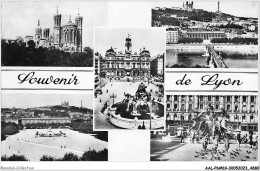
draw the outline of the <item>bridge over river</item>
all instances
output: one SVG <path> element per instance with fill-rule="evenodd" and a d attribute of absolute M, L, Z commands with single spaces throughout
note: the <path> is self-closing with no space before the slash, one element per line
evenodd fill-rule
<path fill-rule="evenodd" d="M 214 49 L 214 47 L 213 46 L 208 44 L 207 46 L 206 44 L 206 51 L 204 55 L 208 57 L 209 65 L 212 68 L 228 68 L 228 67 L 223 60 L 223 58 L 219 55 L 218 55 Z"/>

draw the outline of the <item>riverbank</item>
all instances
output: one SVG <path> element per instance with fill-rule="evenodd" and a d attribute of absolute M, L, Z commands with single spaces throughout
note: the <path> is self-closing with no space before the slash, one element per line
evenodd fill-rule
<path fill-rule="evenodd" d="M 211 44 L 213 45 L 216 52 L 220 52 L 227 55 L 250 55 L 248 56 L 254 55 L 258 55 L 258 45 L 243 45 L 225 44 Z M 166 48 L 166 52 L 172 52 L 174 51 L 179 53 L 177 54 L 192 54 L 199 55 L 204 53 L 205 51 L 205 44 L 173 44 L 171 45 L 167 45 Z"/>

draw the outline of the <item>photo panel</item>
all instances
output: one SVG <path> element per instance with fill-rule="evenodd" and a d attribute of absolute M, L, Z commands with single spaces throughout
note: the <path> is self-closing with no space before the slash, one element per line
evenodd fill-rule
<path fill-rule="evenodd" d="M 166 39 L 166 68 L 250 68 L 258 69 L 258 8 L 259 6 L 257 1 L 241 1 L 237 2 L 233 1 L 212 1 L 208 2 L 204 1 L 181 1 L 177 2 L 156 2 L 152 3 L 152 27 L 162 27 L 166 29 L 167 38 Z"/>
<path fill-rule="evenodd" d="M 1 11 L 2 24 L 1 43 L 2 54 L 1 57 L 1 66 L 21 66 L 68 67 L 93 67 L 93 27 L 98 26 L 107 26 L 107 17 L 108 11 L 107 6 L 107 2 L 47 2 L 15 2 L 8 1 L 2 2 Z"/>
<path fill-rule="evenodd" d="M 151 161 L 258 161 L 258 105 L 258 93 L 232 93 L 228 92 L 224 93 L 199 93 L 193 92 L 191 93 L 172 93 L 166 95 L 166 131 L 151 131 Z"/>
<path fill-rule="evenodd" d="M 97 132 L 93 130 L 93 100 L 94 96 L 93 91 L 94 83 L 88 80 L 94 80 L 94 70 L 93 66 L 94 60 L 93 39 L 94 27 L 107 25 L 107 2 L 64 2 L 1 2 L 1 23 L 2 27 L 1 38 L 1 74 L 2 78 L 1 93 L 1 157 L 2 161 L 31 161 L 30 166 L 43 168 L 46 166 L 39 161 L 108 161 L 108 132 L 102 131 Z M 9 168 L 12 163 L 8 162 L 1 162 L 3 168 Z M 65 168 L 60 165 L 59 168 Z"/>
<path fill-rule="evenodd" d="M 2 161 L 31 161 L 35 162 L 44 161 L 108 161 L 108 133 L 103 131 L 97 132 L 93 132 L 93 93 L 90 91 L 86 93 L 78 92 L 55 91 L 48 93 L 41 91 L 27 90 L 26 92 L 17 90 L 15 91 L 6 90 L 2 91 L 1 116 L 1 157 Z"/>
<path fill-rule="evenodd" d="M 95 58 L 96 62 L 94 102 L 94 130 L 121 129 L 139 129 L 143 130 L 148 129 L 164 129 L 165 120 L 164 113 L 164 75 L 165 37 L 165 29 L 157 28 L 95 28 Z"/>

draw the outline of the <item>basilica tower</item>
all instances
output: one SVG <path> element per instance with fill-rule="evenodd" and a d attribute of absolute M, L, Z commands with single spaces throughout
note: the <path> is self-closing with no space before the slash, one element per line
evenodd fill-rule
<path fill-rule="evenodd" d="M 54 45 L 55 47 L 59 47 L 61 42 L 61 14 L 58 13 L 58 6 L 57 9 L 57 14 L 54 15 L 54 36 L 53 34 L 54 38 Z"/>
<path fill-rule="evenodd" d="M 42 40 L 42 30 L 40 26 L 40 20 L 38 20 L 38 24 L 36 29 L 35 32 L 35 40 L 37 44 L 40 40 L 41 38 Z"/>
<path fill-rule="evenodd" d="M 78 12 L 78 16 L 76 16 L 75 21 L 75 22 L 77 26 L 77 42 L 78 52 L 82 52 L 82 28 L 83 18 Z"/>

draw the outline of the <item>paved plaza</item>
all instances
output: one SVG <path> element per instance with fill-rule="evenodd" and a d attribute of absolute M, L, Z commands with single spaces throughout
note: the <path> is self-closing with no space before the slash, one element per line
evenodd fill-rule
<path fill-rule="evenodd" d="M 63 157 L 67 153 L 71 152 L 79 156 L 81 156 L 86 151 L 95 149 L 96 151 L 100 151 L 108 147 L 107 142 L 97 139 L 89 134 L 85 134 L 75 131 L 67 129 L 66 131 L 63 129 L 53 129 L 57 132 L 61 131 L 66 132 L 66 137 L 39 137 L 35 138 L 36 131 L 45 131 L 44 129 L 32 130 L 28 130 L 21 131 L 17 134 L 10 136 L 5 140 L 1 142 L 1 156 L 5 155 L 10 156 L 14 154 L 19 155 L 23 155 L 31 161 L 39 161 L 42 156 L 46 155 L 54 157 Z"/>
<path fill-rule="evenodd" d="M 250 145 L 242 144 L 239 148 L 238 144 L 230 144 L 230 147 L 227 153 L 225 150 L 225 145 L 220 143 L 217 149 L 217 153 L 212 150 L 214 148 L 214 144 L 209 144 L 208 146 L 208 150 L 206 153 L 202 152 L 202 144 L 200 143 L 194 143 L 188 142 L 182 143 L 181 144 L 179 140 L 177 141 L 170 142 L 156 141 L 151 141 L 151 160 L 154 161 L 257 161 L 258 159 L 257 154 L 258 156 L 258 151 L 250 148 Z"/>
<path fill-rule="evenodd" d="M 101 108 L 102 109 L 105 103 L 107 103 L 108 107 L 112 105 L 113 103 L 113 98 L 109 97 L 113 94 L 117 96 L 114 99 L 114 103 L 116 103 L 120 102 L 126 97 L 123 95 L 128 93 L 132 95 L 136 95 L 135 94 L 141 81 L 132 82 L 122 81 L 113 81 L 113 79 L 110 83 L 110 81 L 102 87 L 102 94 L 97 96 L 95 99 L 94 106 L 95 104 L 94 111 L 94 115 L 95 129 L 119 129 L 121 128 L 117 127 L 110 123 L 106 114 L 106 109 L 103 115 L 101 112 Z M 159 88 L 155 85 L 151 83 L 148 86 L 146 81 L 144 84 L 147 85 L 146 91 L 148 91 L 152 90 L 152 97 L 153 99 L 154 97 L 157 102 L 158 97 L 154 92 L 159 90 Z M 164 99 L 161 96 L 161 98 L 162 103 Z"/>

